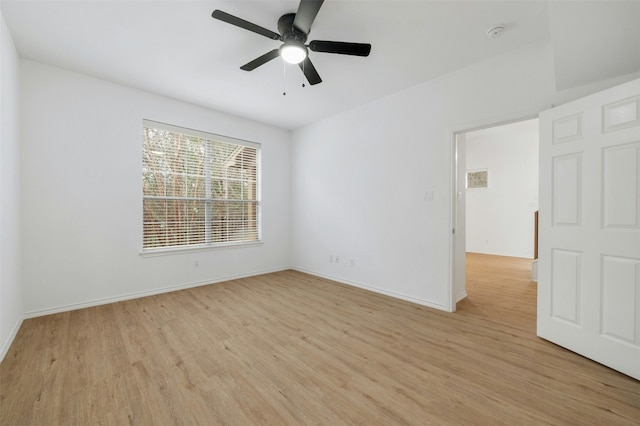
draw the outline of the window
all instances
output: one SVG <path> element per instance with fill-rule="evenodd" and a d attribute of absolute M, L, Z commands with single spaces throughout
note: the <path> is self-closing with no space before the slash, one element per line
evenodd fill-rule
<path fill-rule="evenodd" d="M 143 155 L 142 179 L 143 183 L 143 250 L 165 248 L 203 247 L 236 244 L 260 241 L 259 162 L 260 146 L 254 143 L 144 120 Z"/>

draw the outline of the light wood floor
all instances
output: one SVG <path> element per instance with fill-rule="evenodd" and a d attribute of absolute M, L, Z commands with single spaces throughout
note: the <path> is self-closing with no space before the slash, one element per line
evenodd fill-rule
<path fill-rule="evenodd" d="M 565 424 L 586 425 L 638 424 L 640 420 L 640 382 L 632 379 L 535 337 L 535 285 L 529 281 L 529 260 L 479 255 L 468 255 L 468 298 L 460 303 L 457 314 L 449 314 L 292 271 L 287 271 L 98 307 L 26 320 L 0 368 L 0 425 L 158 424 L 283 425 L 311 424 L 414 425 L 436 424 L 487 425 Z"/>

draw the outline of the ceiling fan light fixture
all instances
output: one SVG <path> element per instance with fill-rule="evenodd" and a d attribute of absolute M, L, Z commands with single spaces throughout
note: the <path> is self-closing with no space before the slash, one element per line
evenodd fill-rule
<path fill-rule="evenodd" d="M 306 59 L 307 55 L 307 49 L 304 45 L 296 43 L 284 43 L 280 48 L 280 54 L 284 61 L 291 64 L 298 64 Z"/>

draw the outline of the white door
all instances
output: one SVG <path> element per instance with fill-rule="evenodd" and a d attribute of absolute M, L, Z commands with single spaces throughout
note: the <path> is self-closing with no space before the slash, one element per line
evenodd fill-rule
<path fill-rule="evenodd" d="M 540 193 L 538 311 L 537 330 L 539 336 L 640 380 L 640 79 L 543 112 L 540 116 Z"/>

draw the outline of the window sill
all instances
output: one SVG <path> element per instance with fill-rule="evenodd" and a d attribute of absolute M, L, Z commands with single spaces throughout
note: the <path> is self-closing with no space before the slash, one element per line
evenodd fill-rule
<path fill-rule="evenodd" d="M 182 254 L 197 252 L 203 252 L 215 250 L 226 250 L 260 246 L 264 245 L 262 241 L 251 241 L 253 242 L 220 244 L 214 245 L 203 245 L 191 247 L 179 247 L 163 248 L 142 250 L 139 254 L 142 258 L 151 257 L 164 256 Z"/>

